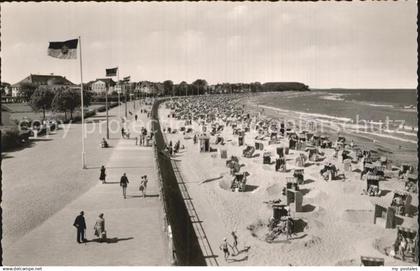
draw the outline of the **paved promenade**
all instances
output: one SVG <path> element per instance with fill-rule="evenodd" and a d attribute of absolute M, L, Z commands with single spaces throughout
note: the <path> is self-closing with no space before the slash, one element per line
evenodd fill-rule
<path fill-rule="evenodd" d="M 156 174 L 152 147 L 136 147 L 134 139 L 117 139 L 119 135 L 113 134 L 113 139 L 109 141 L 111 146 L 109 158 L 104 163 L 107 170 L 107 184 L 102 184 L 98 179 L 100 166 L 88 168 L 96 172 L 94 180 L 84 180 L 96 183 L 85 192 L 76 198 L 36 227 L 14 241 L 3 252 L 3 265 L 80 265 L 84 266 L 111 265 L 169 265 L 168 254 L 168 244 L 163 229 L 162 209 L 158 193 L 158 180 Z M 82 209 L 84 211 L 87 224 L 86 236 L 90 242 L 83 244 L 76 243 L 76 230 L 73 226 L 74 219 Z M 109 241 L 105 243 L 94 242 L 93 227 L 99 214 L 104 212 L 105 224 Z M 149 197 L 142 198 L 138 189 L 142 175 L 148 175 L 149 181 L 147 193 Z M 119 179 L 125 171 L 130 182 L 127 191 L 127 199 L 123 199 Z M 118 118 L 118 110 L 113 109 L 114 117 Z M 97 147 L 95 152 L 109 151 Z M 145 114 L 138 113 L 141 119 L 145 121 Z M 136 124 L 133 121 L 130 125 L 131 132 Z M 88 157 L 89 165 L 94 164 Z"/>

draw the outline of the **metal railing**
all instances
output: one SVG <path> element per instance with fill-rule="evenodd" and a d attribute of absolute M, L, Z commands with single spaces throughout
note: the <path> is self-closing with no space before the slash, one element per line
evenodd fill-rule
<path fill-rule="evenodd" d="M 196 210 L 185 183 L 183 178 L 182 173 L 179 169 L 177 162 L 171 159 L 171 163 L 176 177 L 178 181 L 178 184 L 186 206 L 198 240 L 207 264 L 211 266 L 217 266 L 219 265 L 216 258 L 218 256 L 214 254 L 210 244 L 201 221 Z M 165 144 L 169 144 L 165 134 L 163 132 L 162 134 Z"/>
<path fill-rule="evenodd" d="M 159 198 L 161 202 L 163 214 L 163 227 L 162 231 L 166 233 L 166 237 L 168 242 L 168 251 L 169 261 L 172 265 L 176 265 L 176 253 L 174 247 L 172 235 L 172 229 L 167 216 L 168 210 L 167 205 L 167 201 L 165 197 L 165 193 L 163 193 L 163 182 L 160 165 L 158 159 L 158 150 L 157 146 L 153 142 L 153 148 L 154 158 L 156 170 L 156 174 L 158 178 L 159 192 Z"/>

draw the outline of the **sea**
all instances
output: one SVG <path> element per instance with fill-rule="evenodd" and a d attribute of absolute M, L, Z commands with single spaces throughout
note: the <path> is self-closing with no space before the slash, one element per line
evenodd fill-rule
<path fill-rule="evenodd" d="M 380 122 L 385 123 L 388 119 L 388 122 L 401 123 L 405 130 L 413 131 L 417 131 L 418 126 L 417 115 L 417 91 L 414 89 L 327 89 L 317 89 L 309 92 L 291 92 L 286 94 L 272 93 L 261 95 L 255 97 L 254 103 L 283 109 L 298 112 L 303 112 L 311 114 L 318 114 L 326 117 L 356 121 L 364 121 L 376 123 Z"/>
<path fill-rule="evenodd" d="M 374 150 L 385 151 L 383 154 L 397 161 L 417 164 L 418 129 L 417 110 L 417 91 L 409 89 L 319 89 L 306 92 L 281 92 L 261 93 L 247 98 L 247 103 L 255 107 L 264 114 L 272 118 L 282 118 L 287 121 L 291 118 L 305 119 L 319 123 L 330 129 L 329 135 L 341 134 L 347 138 Z"/>

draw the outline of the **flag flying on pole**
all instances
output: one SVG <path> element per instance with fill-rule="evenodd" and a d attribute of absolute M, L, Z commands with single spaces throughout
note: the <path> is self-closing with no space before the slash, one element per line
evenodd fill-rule
<path fill-rule="evenodd" d="M 129 76 L 125 77 L 123 79 L 124 82 L 129 82 L 131 79 L 131 77 Z"/>
<path fill-rule="evenodd" d="M 106 77 L 110 77 L 118 75 L 117 74 L 118 67 L 114 68 L 106 69 Z"/>
<path fill-rule="evenodd" d="M 77 55 L 78 39 L 72 39 L 74 40 L 69 40 L 61 42 L 49 42 L 48 53 L 48 55 L 55 58 L 66 59 L 77 59 Z"/>

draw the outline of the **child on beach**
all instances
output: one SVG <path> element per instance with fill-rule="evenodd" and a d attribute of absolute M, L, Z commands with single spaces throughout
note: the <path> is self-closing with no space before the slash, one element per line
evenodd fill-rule
<path fill-rule="evenodd" d="M 143 184 L 143 180 L 142 180 L 139 187 L 139 189 L 140 193 L 141 191 L 143 198 L 145 194 L 144 193 L 144 189 L 145 189 Z"/>
<path fill-rule="evenodd" d="M 224 257 L 226 261 L 230 255 L 230 253 L 228 248 L 230 245 L 231 249 L 233 247 L 227 242 L 227 238 L 224 238 L 223 242 L 220 246 L 219 248 L 224 252 Z"/>

